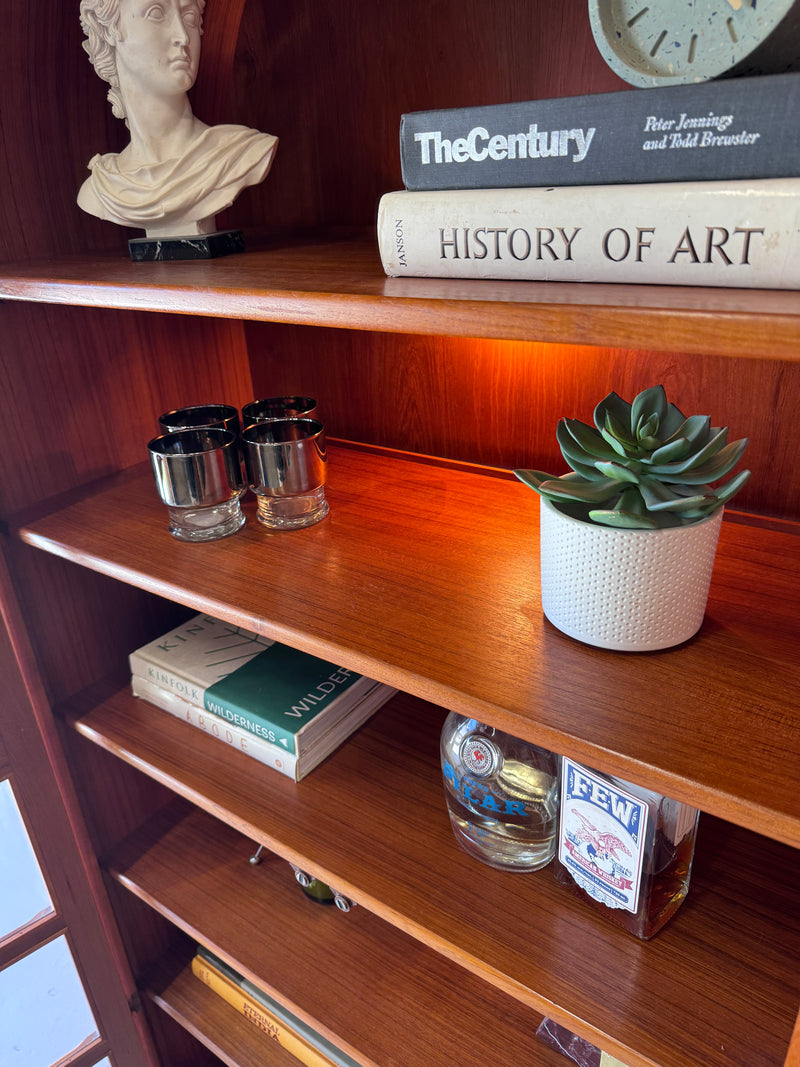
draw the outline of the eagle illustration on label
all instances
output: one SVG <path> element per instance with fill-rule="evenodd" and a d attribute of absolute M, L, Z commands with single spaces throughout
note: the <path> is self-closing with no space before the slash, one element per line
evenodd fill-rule
<path fill-rule="evenodd" d="M 638 908 L 642 869 L 645 855 L 648 805 L 611 782 L 566 757 L 562 757 L 562 784 L 558 859 L 577 884 L 594 899 L 612 908 L 619 908 L 635 913 Z"/>

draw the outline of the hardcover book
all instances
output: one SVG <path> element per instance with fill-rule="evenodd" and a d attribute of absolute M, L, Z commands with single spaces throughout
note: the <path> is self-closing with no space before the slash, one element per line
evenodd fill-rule
<path fill-rule="evenodd" d="M 199 946 L 192 962 L 192 970 L 196 977 L 262 1030 L 267 1036 L 276 1041 L 308 1067 L 357 1067 L 356 1061 L 275 1000 L 222 961 L 203 946 Z"/>
<path fill-rule="evenodd" d="M 800 177 L 754 181 L 710 182 L 414 192 L 403 190 L 385 194 L 380 201 L 377 224 L 379 250 L 384 270 L 389 276 L 665 284 L 770 289 L 796 289 L 800 283 Z"/>
<path fill-rule="evenodd" d="M 522 102 L 407 113 L 400 118 L 400 146 L 403 184 L 408 190 L 523 187 L 787 177 L 800 175 L 800 140 L 797 136 L 797 115 L 800 108 L 800 73 L 732 78 L 689 85 L 679 85 Z"/>
<path fill-rule="evenodd" d="M 397 691 L 393 688 L 377 683 L 352 708 L 349 713 L 339 719 L 306 750 L 299 756 L 287 751 L 282 745 L 270 743 L 242 727 L 231 724 L 187 701 L 170 689 L 165 688 L 134 674 L 130 680 L 133 694 L 230 746 L 235 748 L 263 764 L 296 781 L 300 781 L 334 751 Z M 152 728 L 157 729 L 155 721 Z"/>
<path fill-rule="evenodd" d="M 149 682 L 220 718 L 228 725 L 246 730 L 254 737 L 282 747 L 286 753 L 299 757 L 312 748 L 336 723 L 345 718 L 376 685 L 376 681 L 222 620 L 201 614 L 129 654 L 129 663 L 132 675 Z"/>

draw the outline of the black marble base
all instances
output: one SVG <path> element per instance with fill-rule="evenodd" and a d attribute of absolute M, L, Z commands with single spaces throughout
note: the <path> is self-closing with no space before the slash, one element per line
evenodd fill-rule
<path fill-rule="evenodd" d="M 243 232 L 239 230 L 226 230 L 207 234 L 158 238 L 135 238 L 128 241 L 130 257 L 133 262 L 173 261 L 178 260 L 209 259 L 242 252 L 245 248 Z"/>

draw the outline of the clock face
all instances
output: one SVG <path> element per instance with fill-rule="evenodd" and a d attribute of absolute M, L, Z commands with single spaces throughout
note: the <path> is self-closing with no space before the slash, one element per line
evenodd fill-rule
<path fill-rule="evenodd" d="M 589 16 L 598 48 L 611 69 L 631 84 L 641 86 L 698 82 L 733 73 L 751 74 L 775 72 L 800 68 L 800 0 L 627 0 L 589 0 Z"/>

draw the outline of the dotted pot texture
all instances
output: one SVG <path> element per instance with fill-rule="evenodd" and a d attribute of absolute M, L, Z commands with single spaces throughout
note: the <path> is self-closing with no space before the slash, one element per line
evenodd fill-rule
<path fill-rule="evenodd" d="M 723 512 L 722 508 L 699 523 L 675 528 L 652 530 L 627 530 L 593 525 L 564 514 L 550 501 L 541 497 L 541 581 L 543 610 L 550 622 L 567 635 L 594 646 L 623 651 L 650 651 L 671 647 L 693 637 L 703 622 Z"/>

